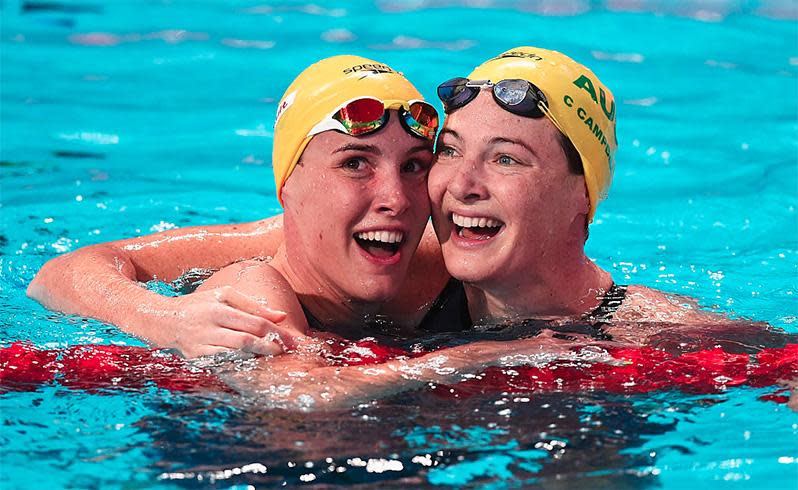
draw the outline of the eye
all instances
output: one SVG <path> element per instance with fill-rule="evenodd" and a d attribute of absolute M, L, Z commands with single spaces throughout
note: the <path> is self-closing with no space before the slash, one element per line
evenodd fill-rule
<path fill-rule="evenodd" d="M 413 159 L 406 162 L 401 166 L 401 173 L 415 173 L 422 172 L 427 170 L 428 166 L 425 162 L 417 159 Z"/>
<path fill-rule="evenodd" d="M 519 163 L 515 159 L 507 155 L 500 155 L 497 160 L 500 165 L 513 165 L 517 163 Z"/>
<path fill-rule="evenodd" d="M 353 157 L 344 161 L 341 167 L 347 170 L 356 171 L 364 170 L 367 164 L 366 159 L 361 157 Z"/>
<path fill-rule="evenodd" d="M 438 158 L 450 158 L 455 157 L 456 153 L 455 149 L 449 146 L 443 145 L 439 145 L 436 154 Z"/>

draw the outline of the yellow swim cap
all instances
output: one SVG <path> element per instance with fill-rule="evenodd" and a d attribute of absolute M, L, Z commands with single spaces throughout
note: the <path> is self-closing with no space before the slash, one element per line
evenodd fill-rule
<path fill-rule="evenodd" d="M 616 106 L 612 93 L 588 68 L 559 52 L 539 48 L 523 46 L 509 50 L 481 64 L 467 77 L 472 80 L 489 80 L 494 83 L 506 79 L 521 79 L 529 81 L 541 89 L 548 99 L 548 107 L 542 110 L 559 130 L 569 138 L 581 156 L 590 203 L 588 222 L 592 222 L 598 202 L 605 199 L 612 180 L 614 169 L 614 157 L 617 146 L 615 127 Z"/>
<path fill-rule="evenodd" d="M 366 58 L 349 55 L 341 55 L 324 59 L 306 68 L 287 89 L 279 104 L 275 124 L 272 162 L 278 199 L 282 205 L 281 192 L 286 181 L 294 169 L 302 153 L 312 137 L 309 133 L 319 122 L 331 116 L 334 111 L 347 102 L 362 97 L 372 97 L 383 101 L 387 105 L 393 102 L 406 102 L 423 98 L 419 92 L 403 75 L 384 64 Z"/>

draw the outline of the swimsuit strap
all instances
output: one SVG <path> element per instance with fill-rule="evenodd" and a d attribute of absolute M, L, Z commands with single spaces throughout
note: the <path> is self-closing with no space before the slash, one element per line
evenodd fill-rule
<path fill-rule="evenodd" d="M 597 325 L 611 322 L 613 316 L 625 299 L 628 287 L 627 285 L 618 285 L 613 283 L 609 290 L 601 297 L 602 301 L 597 307 L 583 318 Z"/>
<path fill-rule="evenodd" d="M 474 325 L 470 317 L 465 290 L 462 282 L 452 277 L 437 297 L 419 325 L 420 330 L 432 332 L 452 332 L 468 330 Z"/>
<path fill-rule="evenodd" d="M 600 297 L 601 303 L 593 310 L 575 322 L 552 328 L 556 332 L 553 337 L 568 340 L 577 340 L 572 334 L 577 334 L 586 335 L 596 340 L 611 341 L 612 337 L 605 329 L 611 322 L 614 314 L 622 304 L 626 296 L 627 290 L 627 285 L 617 285 L 613 283 L 607 292 Z"/>
<path fill-rule="evenodd" d="M 309 327 L 314 330 L 326 330 L 325 325 L 320 321 L 303 305 L 301 305 Z"/>

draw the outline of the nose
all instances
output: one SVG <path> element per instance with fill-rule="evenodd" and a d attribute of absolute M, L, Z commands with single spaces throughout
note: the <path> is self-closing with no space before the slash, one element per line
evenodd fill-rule
<path fill-rule="evenodd" d="M 482 176 L 482 166 L 476 161 L 465 160 L 458 165 L 447 187 L 447 192 L 460 202 L 466 203 L 486 199 L 488 194 Z"/>
<path fill-rule="evenodd" d="M 411 200 L 406 187 L 407 183 L 403 181 L 399 172 L 384 172 L 377 185 L 375 202 L 378 212 L 386 214 L 390 216 L 398 216 L 407 211 L 411 204 Z"/>

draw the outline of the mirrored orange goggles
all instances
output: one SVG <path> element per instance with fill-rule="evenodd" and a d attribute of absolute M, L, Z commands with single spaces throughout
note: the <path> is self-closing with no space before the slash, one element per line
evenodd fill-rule
<path fill-rule="evenodd" d="M 331 116 L 319 123 L 310 130 L 308 137 L 329 130 L 335 130 L 353 136 L 360 136 L 375 132 L 384 127 L 389 118 L 389 110 L 394 108 L 398 111 L 401 123 L 408 133 L 414 136 L 434 141 L 439 121 L 437 110 L 429 103 L 419 100 L 403 101 L 388 101 L 384 102 L 375 98 L 363 97 L 347 102 L 333 112 Z"/>

